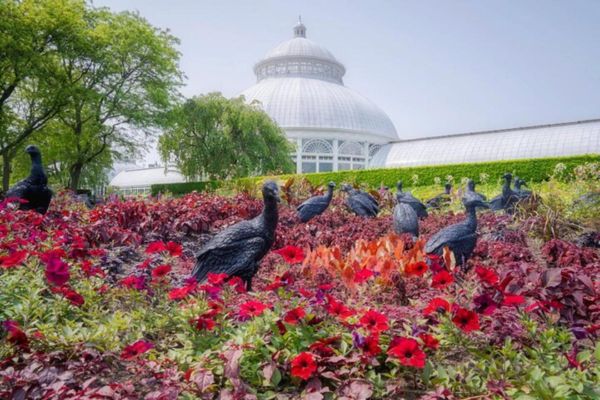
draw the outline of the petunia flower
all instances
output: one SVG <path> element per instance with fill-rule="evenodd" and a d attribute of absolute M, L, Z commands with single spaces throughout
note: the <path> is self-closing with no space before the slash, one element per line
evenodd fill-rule
<path fill-rule="evenodd" d="M 29 343 L 27 336 L 20 326 L 19 323 L 13 320 L 6 320 L 2 322 L 2 326 L 7 332 L 6 340 L 10 343 L 23 348 L 27 348 Z"/>
<path fill-rule="evenodd" d="M 69 266 L 59 258 L 51 258 L 46 261 L 46 265 L 45 274 L 47 280 L 52 284 L 58 286 L 62 286 L 68 281 L 70 277 Z"/>
<path fill-rule="evenodd" d="M 239 316 L 245 319 L 252 317 L 259 316 L 269 307 L 265 304 L 259 301 L 250 300 L 240 305 Z"/>
<path fill-rule="evenodd" d="M 338 301 L 331 295 L 326 295 L 327 301 L 326 309 L 329 314 L 339 317 L 343 319 L 347 318 L 355 314 L 354 312 L 343 304 L 342 302 Z"/>
<path fill-rule="evenodd" d="M 172 268 L 170 265 L 164 264 L 158 266 L 152 270 L 151 274 L 154 279 L 161 279 L 165 277 L 169 272 L 171 272 Z"/>
<path fill-rule="evenodd" d="M 428 269 L 427 263 L 420 261 L 418 262 L 409 264 L 405 267 L 404 271 L 407 276 L 423 276 Z"/>
<path fill-rule="evenodd" d="M 235 276 L 230 279 L 227 282 L 229 286 L 234 288 L 237 293 L 245 293 L 247 292 L 245 283 L 244 282 L 239 276 Z"/>
<path fill-rule="evenodd" d="M 517 306 L 521 305 L 525 303 L 525 297 L 521 295 L 509 294 L 505 293 L 503 297 L 502 305 L 507 306 Z"/>
<path fill-rule="evenodd" d="M 143 290 L 145 286 L 145 280 L 144 276 L 137 276 L 131 275 L 122 279 L 120 282 L 121 285 L 125 287 L 130 289 Z"/>
<path fill-rule="evenodd" d="M 472 311 L 459 307 L 454 314 L 452 320 L 456 326 L 466 333 L 480 329 L 479 319 L 476 313 Z"/>
<path fill-rule="evenodd" d="M 301 307 L 297 307 L 287 312 L 284 316 L 283 321 L 291 325 L 295 325 L 301 321 L 304 317 L 306 314 L 305 310 Z"/>
<path fill-rule="evenodd" d="M 0 267 L 7 269 L 16 267 L 24 262 L 28 255 L 27 251 L 23 250 L 21 251 L 16 251 L 8 255 L 4 256 L 0 256 Z"/>
<path fill-rule="evenodd" d="M 64 298 L 68 300 L 72 304 L 78 307 L 82 306 L 86 302 L 83 296 L 77 292 L 65 286 L 61 287 L 55 288 L 54 287 L 53 292 L 62 294 Z"/>
<path fill-rule="evenodd" d="M 180 300 L 186 297 L 191 293 L 197 288 L 197 284 L 193 283 L 194 284 L 188 284 L 182 287 L 172 289 L 169 293 L 168 296 L 170 300 Z"/>
<path fill-rule="evenodd" d="M 215 321 L 212 320 L 212 319 L 201 316 L 190 320 L 190 324 L 195 328 L 198 330 L 205 330 L 209 331 L 213 330 L 216 325 Z"/>
<path fill-rule="evenodd" d="M 491 286 L 496 286 L 499 281 L 499 277 L 496 272 L 492 269 L 477 265 L 475 268 L 475 272 L 481 281 Z"/>
<path fill-rule="evenodd" d="M 392 346 L 388 349 L 387 354 L 393 357 L 398 358 L 401 364 L 406 366 L 410 366 L 418 368 L 424 368 L 426 356 L 415 339 L 409 338 L 399 338 L 396 342 L 392 348 Z"/>
<path fill-rule="evenodd" d="M 305 255 L 303 250 L 298 247 L 289 245 L 274 251 L 274 253 L 281 255 L 288 264 L 292 264 L 303 263 Z"/>
<path fill-rule="evenodd" d="M 379 344 L 379 333 L 374 333 L 365 338 L 362 348 L 363 352 L 367 355 L 373 357 L 378 356 L 381 352 L 381 348 Z"/>
<path fill-rule="evenodd" d="M 207 276 L 207 280 L 210 284 L 215 285 L 220 285 L 225 282 L 229 275 L 225 273 L 221 273 L 217 274 L 213 273 L 208 273 Z"/>
<path fill-rule="evenodd" d="M 170 242 L 167 242 L 165 247 L 171 256 L 176 257 L 180 257 L 182 254 L 183 249 L 181 245 L 176 243 L 172 241 L 168 241 Z"/>
<path fill-rule="evenodd" d="M 482 294 L 482 295 L 475 297 L 473 301 L 475 305 L 475 311 L 481 314 L 486 315 L 492 315 L 494 311 L 498 308 L 498 304 L 492 299 L 492 297 L 487 294 Z"/>
<path fill-rule="evenodd" d="M 156 241 L 149 244 L 145 252 L 148 254 L 159 253 L 165 251 L 167 251 L 167 247 L 165 243 L 161 241 Z"/>
<path fill-rule="evenodd" d="M 429 303 L 423 310 L 423 315 L 430 315 L 434 313 L 442 313 L 450 311 L 450 303 L 442 298 L 433 298 Z"/>
<path fill-rule="evenodd" d="M 454 282 L 454 278 L 453 277 L 448 271 L 444 270 L 438 273 L 434 275 L 433 274 L 431 286 L 434 288 L 438 289 L 442 289 L 447 287 Z"/>
<path fill-rule="evenodd" d="M 139 340 L 134 343 L 125 347 L 120 355 L 122 359 L 127 360 L 134 358 L 148 351 L 154 347 L 153 343 L 143 340 Z"/>
<path fill-rule="evenodd" d="M 437 339 L 433 336 L 429 334 L 425 333 L 421 333 L 420 335 L 419 333 L 419 337 L 422 341 L 425 347 L 436 350 L 439 346 L 439 340 Z"/>
<path fill-rule="evenodd" d="M 317 369 L 317 364 L 313 355 L 313 354 L 306 352 L 302 352 L 293 359 L 291 363 L 291 376 L 298 377 L 304 380 L 308 380 L 314 373 Z"/>
<path fill-rule="evenodd" d="M 369 310 L 361 317 L 359 321 L 361 325 L 373 333 L 383 332 L 389 328 L 388 321 L 386 316 L 374 310 Z"/>

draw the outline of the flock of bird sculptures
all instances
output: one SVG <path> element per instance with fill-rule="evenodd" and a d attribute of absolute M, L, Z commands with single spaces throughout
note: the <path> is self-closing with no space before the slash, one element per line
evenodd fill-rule
<path fill-rule="evenodd" d="M 262 192 L 264 204 L 262 212 L 256 218 L 239 222 L 224 229 L 211 238 L 197 254 L 197 262 L 191 274 L 199 281 L 203 281 L 209 273 L 225 273 L 232 277 L 240 277 L 245 283 L 247 290 L 251 290 L 252 280 L 258 269 L 261 259 L 267 254 L 274 242 L 278 219 L 279 188 L 275 182 L 269 181 L 263 184 Z M 477 208 L 488 208 L 514 213 L 518 203 L 531 196 L 531 191 L 520 189 L 526 183 L 521 179 L 515 178 L 514 190 L 511 187 L 512 175 L 506 172 L 503 176 L 504 182 L 501 194 L 486 203 L 486 197 L 475 191 L 475 182 L 469 179 L 462 199 L 466 212 L 466 218 L 461 222 L 445 227 L 430 237 L 425 246 L 426 253 L 441 255 L 445 246 L 453 252 L 457 266 L 464 267 L 476 244 L 477 238 Z M 30 145 L 25 150 L 30 156 L 32 165 L 30 174 L 25 180 L 19 182 L 6 193 L 5 198 L 17 198 L 21 200 L 19 206 L 21 210 L 34 210 L 43 215 L 48 210 L 53 192 L 48 188 L 40 151 L 36 146 Z M 415 237 L 419 237 L 419 220 L 428 216 L 427 209 L 437 208 L 450 203 L 451 184 L 447 184 L 444 192 L 427 201 L 425 205 L 410 193 L 402 190 L 402 181 L 397 182 L 396 203 L 393 212 L 393 230 L 399 234 L 407 233 Z M 355 188 L 348 184 L 343 184 L 341 190 L 346 193 L 346 204 L 357 216 L 374 217 L 379 213 L 379 204 L 371 194 Z M 333 181 L 327 185 L 327 194 L 309 198 L 297 207 L 297 214 L 300 221 L 304 223 L 325 211 L 331 202 L 335 185 Z"/>

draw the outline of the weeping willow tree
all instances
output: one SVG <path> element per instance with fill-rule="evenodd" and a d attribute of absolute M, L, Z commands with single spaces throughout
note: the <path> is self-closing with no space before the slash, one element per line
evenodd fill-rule
<path fill-rule="evenodd" d="M 256 104 L 246 104 L 243 97 L 228 99 L 216 92 L 188 99 L 172 114 L 173 121 L 170 128 L 159 138 L 159 151 L 164 162 L 173 163 L 179 168 L 183 175 L 190 179 L 227 179 L 255 175 L 276 174 L 293 172 L 294 166 L 290 154 L 294 149 L 281 128 Z"/>

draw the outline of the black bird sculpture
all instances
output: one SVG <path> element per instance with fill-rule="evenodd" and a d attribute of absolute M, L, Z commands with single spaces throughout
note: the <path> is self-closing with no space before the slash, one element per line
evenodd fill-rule
<path fill-rule="evenodd" d="M 419 224 L 418 217 L 414 209 L 407 201 L 404 196 L 397 196 L 397 203 L 393 210 L 393 226 L 394 230 L 397 234 L 410 233 L 414 237 L 419 237 Z"/>
<path fill-rule="evenodd" d="M 449 182 L 445 184 L 445 189 L 444 193 L 439 194 L 432 198 L 426 201 L 426 207 L 436 209 L 448 204 L 451 202 L 451 190 L 452 186 Z"/>
<path fill-rule="evenodd" d="M 45 214 L 49 207 L 53 194 L 47 185 L 47 177 L 43 169 L 41 153 L 38 147 L 32 145 L 28 145 L 25 150 L 30 156 L 32 164 L 30 174 L 27 178 L 19 182 L 9 189 L 5 196 L 7 198 L 18 198 L 27 201 L 19 205 L 19 210 L 34 210 L 41 214 Z"/>
<path fill-rule="evenodd" d="M 425 205 L 421 201 L 416 198 L 409 192 L 402 192 L 403 185 L 403 181 L 397 181 L 397 200 L 401 196 L 404 200 L 404 202 L 410 205 L 415 211 L 419 219 L 420 218 L 424 218 L 428 216 L 427 210 Z"/>
<path fill-rule="evenodd" d="M 306 222 L 325 211 L 329 205 L 332 199 L 333 195 L 333 191 L 336 186 L 334 182 L 328 182 L 328 187 L 327 194 L 319 196 L 314 196 L 308 199 L 301 204 L 297 208 L 297 212 L 298 216 L 302 222 Z"/>
<path fill-rule="evenodd" d="M 530 190 L 521 189 L 522 186 L 527 186 L 526 182 L 522 179 L 517 177 L 515 177 L 514 190 L 519 200 L 525 200 L 531 197 L 532 193 Z"/>
<path fill-rule="evenodd" d="M 519 199 L 516 192 L 511 189 L 512 174 L 508 173 L 503 174 L 504 183 L 502 193 L 494 198 L 490 202 L 490 208 L 495 211 L 504 210 L 509 214 L 513 214 L 515 210 L 516 205 Z"/>
<path fill-rule="evenodd" d="M 278 202 L 280 202 L 279 189 L 276 183 L 268 180 L 263 186 L 262 190 L 264 205 L 262 213 L 253 219 L 240 222 L 226 228 L 215 235 L 212 239 L 208 241 L 197 255 L 197 262 L 192 272 L 197 281 L 201 282 L 207 277 L 208 273 L 226 273 L 231 277 L 238 276 L 245 282 L 247 291 L 251 291 L 252 279 L 258 269 L 260 260 L 267 254 L 275 240 L 275 232 L 278 222 Z"/>
<path fill-rule="evenodd" d="M 464 221 L 446 227 L 434 234 L 427 242 L 425 246 L 425 253 L 442 256 L 444 247 L 448 246 L 453 253 L 455 258 L 456 264 L 460 266 L 465 266 L 475 247 L 477 239 L 477 224 L 476 207 L 489 208 L 488 204 L 478 199 L 470 199 L 463 202 L 467 213 L 467 217 Z"/>
<path fill-rule="evenodd" d="M 379 206 L 374 197 L 365 192 L 354 189 L 350 184 L 342 184 L 342 191 L 347 193 L 346 205 L 357 215 L 367 217 L 375 217 L 379 212 Z"/>
<path fill-rule="evenodd" d="M 475 199 L 480 199 L 478 200 L 484 201 L 486 200 L 486 196 L 482 194 L 475 191 L 475 182 L 471 179 L 470 178 L 467 182 L 467 188 L 463 196 L 463 202 Z"/>

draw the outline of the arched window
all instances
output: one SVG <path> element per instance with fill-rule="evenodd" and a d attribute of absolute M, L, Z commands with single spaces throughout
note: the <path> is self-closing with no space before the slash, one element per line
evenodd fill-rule
<path fill-rule="evenodd" d="M 322 172 L 333 171 L 333 147 L 331 142 L 323 139 L 310 139 L 303 142 L 301 160 L 301 172 L 305 173 L 316 172 Z"/>
<path fill-rule="evenodd" d="M 366 167 L 366 157 L 363 144 L 356 142 L 349 141 L 345 141 L 340 143 L 339 149 L 338 164 L 338 170 L 363 169 Z"/>
<path fill-rule="evenodd" d="M 361 143 L 348 141 L 349 142 L 342 142 L 339 148 L 339 154 L 342 155 L 363 156 L 364 158 L 364 147 L 360 144 Z"/>
<path fill-rule="evenodd" d="M 305 154 L 333 154 L 333 149 L 332 145 L 328 141 L 320 139 L 310 139 L 304 143 L 302 151 Z"/>

